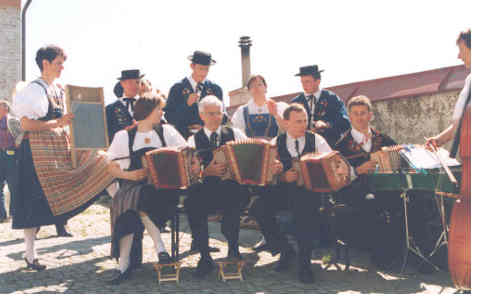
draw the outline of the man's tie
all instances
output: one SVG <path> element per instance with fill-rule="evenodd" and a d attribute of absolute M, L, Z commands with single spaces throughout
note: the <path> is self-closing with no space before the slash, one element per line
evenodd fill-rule
<path fill-rule="evenodd" d="M 308 103 L 308 105 L 310 109 L 310 113 L 311 117 L 310 116 L 310 121 L 313 121 L 314 108 L 315 100 L 315 96 L 312 94 L 307 97 Z"/>
<path fill-rule="evenodd" d="M 299 142 L 297 138 L 295 141 L 295 147 L 297 154 L 298 157 L 300 157 L 299 144 Z"/>
<path fill-rule="evenodd" d="M 200 82 L 198 84 L 197 82 L 196 91 L 196 92 L 199 96 L 200 97 L 204 88 L 204 84 Z"/>
<path fill-rule="evenodd" d="M 210 142 L 213 148 L 213 149 L 217 148 L 217 146 L 218 134 L 215 132 L 213 132 L 210 137 Z"/>
<path fill-rule="evenodd" d="M 124 98 L 123 100 L 126 102 L 128 111 L 133 111 L 133 105 L 136 100 L 137 99 L 131 98 Z M 129 109 L 130 108 L 132 109 Z"/>

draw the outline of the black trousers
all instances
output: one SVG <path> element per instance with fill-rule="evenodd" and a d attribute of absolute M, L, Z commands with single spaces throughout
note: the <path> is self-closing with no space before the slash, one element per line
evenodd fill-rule
<path fill-rule="evenodd" d="M 190 187 L 188 192 L 188 196 L 184 204 L 193 238 L 197 240 L 201 255 L 207 254 L 209 250 L 208 237 L 208 214 L 222 211 L 223 215 L 221 226 L 221 231 L 227 240 L 229 248 L 238 250 L 238 244 L 240 221 L 240 209 L 241 205 L 248 197 L 249 193 L 246 187 L 230 180 L 223 181 L 216 177 L 206 177 L 203 183 L 196 184 Z"/>
<path fill-rule="evenodd" d="M 319 209 L 321 205 L 321 195 L 307 190 L 303 187 L 298 187 L 294 184 L 280 184 L 280 185 L 268 187 L 262 198 L 254 203 L 249 211 L 251 215 L 255 217 L 267 242 L 281 249 L 282 251 L 290 247 L 284 234 L 280 230 L 278 222 L 277 224 L 276 216 L 279 211 L 285 210 L 289 210 L 293 213 L 296 227 L 296 235 L 300 256 L 304 263 L 309 263 L 311 258 L 311 252 L 313 248 L 313 236 L 319 232 L 319 227 L 320 223 L 319 216 Z"/>

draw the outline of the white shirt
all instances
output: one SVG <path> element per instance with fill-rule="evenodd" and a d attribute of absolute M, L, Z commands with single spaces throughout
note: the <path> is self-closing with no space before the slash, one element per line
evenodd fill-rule
<path fill-rule="evenodd" d="M 297 158 L 298 156 L 296 149 L 295 141 L 298 140 L 298 147 L 300 154 L 304 152 L 303 151 L 305 146 L 306 139 L 305 136 L 300 137 L 296 139 L 292 137 L 287 133 L 286 144 L 287 142 L 287 149 L 292 158 Z M 323 137 L 317 134 L 314 134 L 315 142 L 315 147 L 314 152 L 325 153 L 330 152 L 333 150 L 331 148 Z M 276 144 L 277 140 L 276 136 L 271 142 L 272 144 Z"/>
<path fill-rule="evenodd" d="M 471 74 L 469 74 L 466 79 L 464 87 L 461 91 L 455 106 L 454 112 L 452 117 L 453 121 L 459 120 L 459 119 L 462 115 L 464 111 L 464 106 L 467 99 L 467 98 L 471 84 Z M 468 105 L 470 106 L 471 104 L 471 99 Z"/>
<path fill-rule="evenodd" d="M 127 98 L 123 96 L 124 97 L 119 98 L 119 100 L 124 106 L 128 108 L 128 110 L 131 117 L 133 117 L 133 108 L 135 103 L 134 103 L 130 106 L 128 107 L 128 105 L 126 101 L 125 102 L 124 98 Z M 137 100 L 136 97 L 135 99 Z"/>
<path fill-rule="evenodd" d="M 231 120 L 232 125 L 237 128 L 245 132 L 246 128 L 246 123 L 245 123 L 243 111 L 247 106 L 250 114 L 269 114 L 268 107 L 265 102 L 262 106 L 258 106 L 252 98 L 245 104 L 240 106 L 236 111 L 233 116 Z M 284 102 L 277 102 L 277 112 L 283 119 L 283 112 L 289 105 Z"/>
<path fill-rule="evenodd" d="M 47 115 L 49 103 L 47 95 L 44 88 L 45 87 L 50 95 L 59 97 L 61 94 L 58 88 L 55 84 L 48 85 L 44 80 L 40 79 L 38 81 L 43 85 L 41 86 L 35 83 L 30 83 L 24 88 L 20 91 L 17 91 L 15 98 L 13 99 L 13 103 L 12 108 L 15 115 L 20 119 L 24 117 L 34 120 L 45 117 Z M 64 108 L 64 104 L 62 103 L 62 104 Z"/>
<path fill-rule="evenodd" d="M 197 82 L 191 77 L 193 76 L 189 76 L 188 79 L 192 87 L 193 91 L 193 92 L 197 92 L 196 90 L 197 86 Z M 202 83 L 203 85 L 203 82 Z"/>
<path fill-rule="evenodd" d="M 370 128 L 368 126 L 368 132 L 369 136 L 368 140 L 364 143 L 363 142 L 366 138 L 366 136 L 365 135 L 354 128 L 351 129 L 351 134 L 356 143 L 360 144 L 360 145 L 364 151 L 369 152 L 371 151 L 372 145 L 372 133 Z"/>
<path fill-rule="evenodd" d="M 130 156 L 128 145 L 129 141 L 128 132 L 125 130 L 121 130 L 116 133 L 110 146 L 107 152 L 107 156 L 110 161 L 117 158 Z M 137 131 L 132 147 L 133 151 L 148 147 L 160 148 L 164 146 L 155 130 L 152 130 L 147 132 L 143 132 Z M 187 146 L 187 144 L 185 140 L 175 128 L 170 125 L 166 124 L 163 125 L 164 131 L 164 138 L 168 147 Z M 127 159 L 116 160 L 122 170 L 129 168 L 130 164 L 130 160 L 128 157 Z M 146 139 L 150 139 L 150 143 L 145 143 Z"/>
<path fill-rule="evenodd" d="M 244 139 L 248 138 L 246 136 L 240 129 L 236 128 L 232 128 L 234 135 L 234 139 L 235 141 Z M 194 135 L 193 135 L 188 138 L 187 142 L 190 147 L 195 148 L 196 148 Z M 212 133 L 212 131 L 211 131 L 205 127 L 204 128 L 204 132 L 209 140 Z M 219 142 L 221 137 L 221 127 L 223 126 L 219 126 L 217 130 L 215 131 L 218 135 L 217 142 Z"/>
<path fill-rule="evenodd" d="M 321 89 L 317 89 L 319 90 L 312 94 L 310 94 L 304 93 L 306 101 L 308 102 L 308 105 L 310 109 L 311 114 L 313 117 L 314 111 L 314 110 L 316 103 L 319 99 L 321 95 Z M 312 95 L 316 96 L 315 97 L 315 102 L 311 103 L 309 102 L 308 97 Z M 312 120 L 313 122 L 313 119 Z"/>

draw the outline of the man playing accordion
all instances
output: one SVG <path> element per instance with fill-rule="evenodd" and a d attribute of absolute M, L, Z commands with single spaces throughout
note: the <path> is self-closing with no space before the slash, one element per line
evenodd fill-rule
<path fill-rule="evenodd" d="M 380 238 L 376 236 L 387 231 L 382 224 L 389 225 L 394 213 L 402 207 L 398 192 L 391 191 L 387 192 L 381 191 L 373 194 L 368 182 L 367 174 L 375 171 L 378 163 L 370 158 L 370 154 L 379 151 L 383 147 L 396 145 L 395 141 L 370 126 L 370 122 L 373 116 L 371 101 L 365 96 L 356 96 L 349 100 L 347 106 L 348 112 L 352 126 L 337 143 L 335 147 L 350 163 L 357 178 L 348 186 L 339 191 L 336 196 L 338 202 L 352 208 L 352 218 L 347 218 L 345 223 L 338 224 L 351 238 L 354 246 L 370 249 L 373 253 L 372 260 L 378 265 L 382 266 L 390 260 L 384 256 L 392 256 L 389 250 L 385 254 L 382 248 L 390 243 L 383 243 L 382 238 L 390 238 L 394 242 L 399 242 L 398 236 L 392 235 Z M 380 218 L 388 220 L 384 222 L 379 223 Z"/>
<path fill-rule="evenodd" d="M 231 180 L 224 180 L 220 178 L 226 171 L 227 165 L 213 161 L 213 150 L 230 141 L 245 139 L 247 137 L 238 129 L 221 125 L 223 117 L 223 104 L 216 96 L 210 95 L 200 101 L 198 108 L 200 117 L 205 126 L 188 139 L 188 145 L 198 150 L 203 170 L 203 182 L 191 186 L 184 204 L 193 238 L 198 245 L 201 258 L 195 271 L 199 278 L 213 271 L 213 262 L 209 252 L 208 238 L 208 227 L 207 214 L 219 210 L 223 211 L 221 230 L 228 242 L 228 257 L 232 259 L 241 259 L 238 245 L 240 218 L 240 204 L 248 199 L 248 189 Z"/>
<path fill-rule="evenodd" d="M 276 270 L 281 272 L 289 269 L 295 254 L 284 233 L 281 232 L 275 217 L 278 211 L 290 209 L 293 213 L 296 221 L 297 240 L 299 252 L 298 259 L 298 279 L 304 283 L 314 283 L 314 277 L 311 267 L 312 236 L 316 234 L 318 214 L 320 203 L 317 193 L 311 192 L 298 185 L 299 175 L 298 170 L 293 167 L 293 160 L 298 160 L 303 154 L 314 152 L 326 153 L 333 151 L 324 138 L 317 134 L 307 131 L 308 117 L 305 108 L 300 104 L 294 103 L 284 110 L 283 116 L 288 131 L 273 139 L 272 143 L 277 145 L 279 158 L 284 170 L 280 177 L 280 184 L 269 191 L 259 203 L 261 207 L 255 207 L 254 214 L 272 253 L 280 252 L 280 259 Z"/>

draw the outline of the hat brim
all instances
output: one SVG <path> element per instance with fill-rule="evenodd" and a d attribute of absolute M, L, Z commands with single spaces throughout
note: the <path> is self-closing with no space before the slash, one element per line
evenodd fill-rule
<path fill-rule="evenodd" d="M 120 77 L 116 79 L 118 80 L 122 81 L 120 80 L 133 79 L 140 79 L 144 77 L 146 75 L 144 74 L 143 74 L 138 77 L 126 78 Z"/>
<path fill-rule="evenodd" d="M 324 71 L 325 71 L 324 69 L 322 70 L 318 70 L 318 72 L 314 73 L 306 73 L 308 74 L 300 73 L 293 75 L 295 76 L 303 76 L 310 75 L 319 74 Z"/>
<path fill-rule="evenodd" d="M 215 65 L 216 63 L 217 62 L 213 59 L 212 58 L 209 65 Z M 193 55 L 191 55 L 186 58 L 192 62 Z M 199 64 L 201 63 L 197 63 L 195 64 Z"/>

